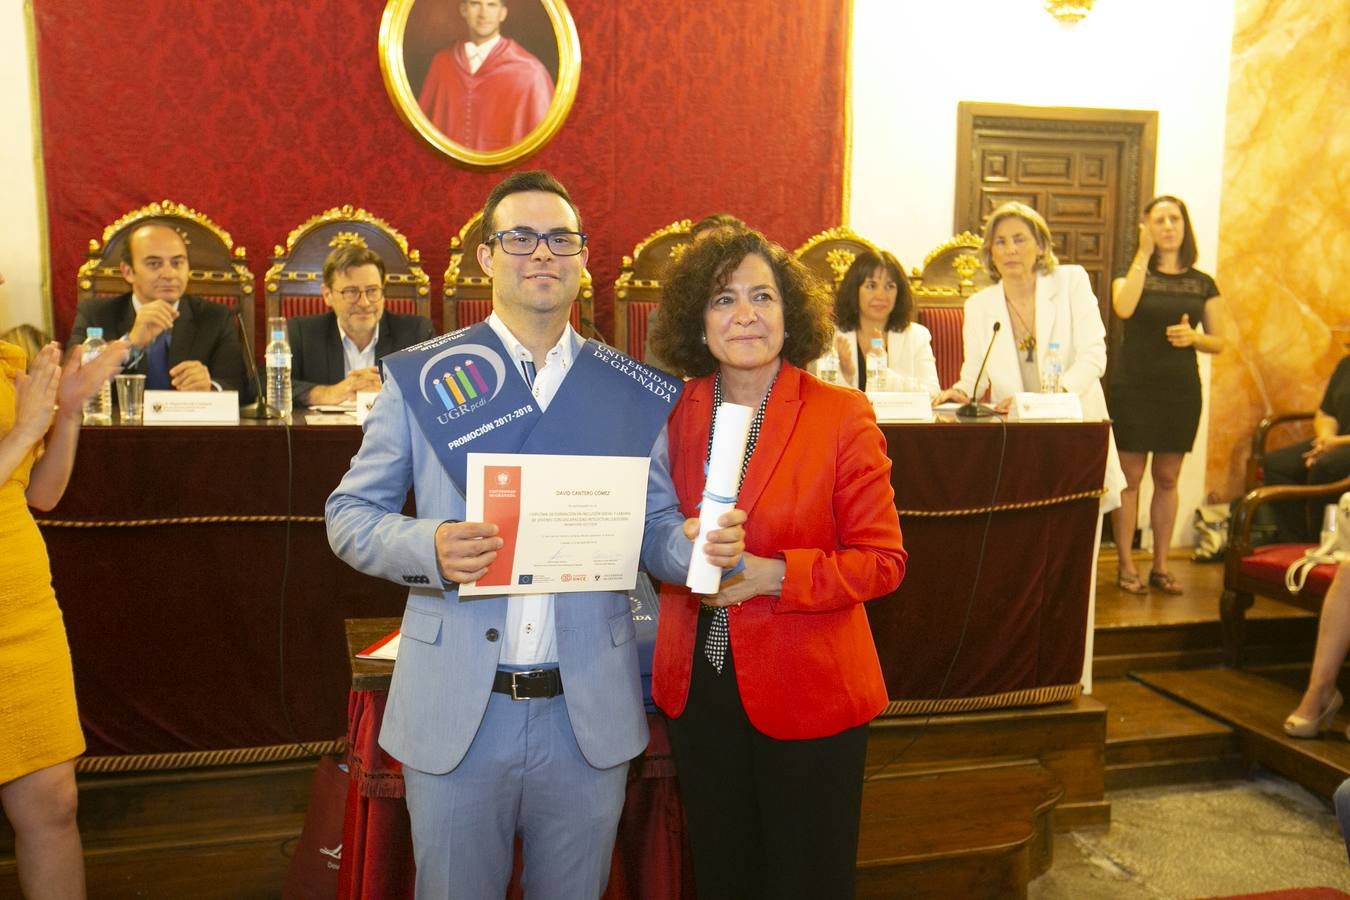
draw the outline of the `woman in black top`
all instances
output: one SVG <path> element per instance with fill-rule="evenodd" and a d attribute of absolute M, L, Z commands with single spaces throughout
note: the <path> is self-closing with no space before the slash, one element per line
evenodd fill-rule
<path fill-rule="evenodd" d="M 1201 411 L 1201 388 L 1195 352 L 1220 353 L 1224 347 L 1219 318 L 1222 297 L 1212 277 L 1192 267 L 1198 255 L 1186 204 L 1174 196 L 1159 196 L 1146 205 L 1140 229 L 1139 246 L 1128 273 L 1113 283 L 1113 309 L 1124 325 L 1122 351 L 1114 370 L 1109 400 L 1114 432 L 1127 483 L 1120 506 L 1111 516 L 1119 555 L 1118 586 L 1127 593 L 1146 594 L 1150 587 L 1175 596 L 1183 590 L 1168 570 L 1168 554 L 1178 506 L 1177 482 L 1183 456 L 1192 449 Z M 1153 534 L 1153 565 L 1146 586 L 1136 570 L 1130 549 L 1137 518 L 1138 489 L 1150 453 L 1153 490 L 1149 519 Z"/>
<path fill-rule="evenodd" d="M 1314 416 L 1312 439 L 1281 448 L 1266 455 L 1263 464 L 1265 484 L 1329 484 L 1350 475 L 1350 355 L 1340 361 L 1329 380 L 1320 405 Z M 1319 540 L 1320 514 L 1325 503 L 1334 501 L 1335 497 L 1324 497 L 1305 502 L 1297 500 L 1272 504 L 1278 525 L 1277 542 L 1313 542 Z"/>

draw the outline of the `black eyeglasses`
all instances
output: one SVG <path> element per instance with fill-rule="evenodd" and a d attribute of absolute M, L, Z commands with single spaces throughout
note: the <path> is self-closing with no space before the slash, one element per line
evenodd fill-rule
<path fill-rule="evenodd" d="M 377 301 L 383 296 L 384 290 L 382 286 L 372 286 L 364 289 L 353 287 L 348 287 L 336 292 L 347 303 L 354 304 L 364 297 L 368 301 L 373 303 Z"/>
<path fill-rule="evenodd" d="M 588 237 L 585 233 L 570 231 L 557 231 L 544 234 L 525 229 L 512 229 L 495 232 L 490 236 L 489 243 L 495 240 L 499 242 L 503 251 L 511 255 L 525 256 L 534 253 L 540 242 L 546 242 L 549 250 L 559 256 L 571 256 L 578 255 L 584 247 Z"/>

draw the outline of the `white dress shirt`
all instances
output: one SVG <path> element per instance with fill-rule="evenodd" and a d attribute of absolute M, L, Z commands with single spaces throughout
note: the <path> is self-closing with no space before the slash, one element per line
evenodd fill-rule
<path fill-rule="evenodd" d="M 466 42 L 465 49 L 471 75 L 476 73 L 492 50 L 502 40 L 499 32 L 486 42 L 477 44 L 472 41 Z"/>
<path fill-rule="evenodd" d="M 499 663 L 506 665 L 530 665 L 556 663 L 558 659 L 554 609 L 556 595 L 551 594 L 508 595 L 507 614 Z M 485 320 L 500 339 L 514 363 L 517 375 L 525 380 L 541 410 L 546 410 L 573 364 L 575 333 L 570 324 L 566 325 L 559 341 L 548 351 L 543 367 L 536 367 L 532 352 L 522 345 L 494 312 Z"/>
<path fill-rule="evenodd" d="M 355 369 L 375 367 L 376 361 L 376 347 L 379 336 L 379 325 L 378 321 L 369 341 L 364 349 L 358 349 L 355 343 L 342 327 L 339 321 L 338 329 L 341 336 L 344 358 L 344 377 Z"/>

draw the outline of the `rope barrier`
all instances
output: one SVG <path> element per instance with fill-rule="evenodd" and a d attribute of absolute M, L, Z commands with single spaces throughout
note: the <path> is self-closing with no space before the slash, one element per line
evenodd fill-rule
<path fill-rule="evenodd" d="M 38 519 L 35 523 L 41 527 L 56 528 L 155 527 L 169 525 L 190 525 L 236 523 L 271 523 L 320 524 L 324 522 L 324 516 L 248 515 L 219 515 L 217 516 L 196 516 L 125 520 L 56 520 Z"/>
<path fill-rule="evenodd" d="M 946 517 L 976 515 L 998 512 L 1042 508 L 1087 499 L 1099 499 L 1106 494 L 1106 488 L 1079 492 L 1058 497 L 991 505 L 987 506 L 953 510 L 897 510 L 900 516 L 919 517 Z"/>

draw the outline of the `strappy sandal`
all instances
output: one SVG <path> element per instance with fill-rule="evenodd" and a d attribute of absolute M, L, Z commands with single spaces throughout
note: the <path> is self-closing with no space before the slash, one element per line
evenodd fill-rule
<path fill-rule="evenodd" d="M 1148 586 L 1169 595 L 1177 596 L 1185 593 L 1182 585 L 1169 573 L 1151 570 L 1148 579 Z"/>
<path fill-rule="evenodd" d="M 1118 571 L 1116 582 L 1118 589 L 1126 593 L 1134 595 L 1145 595 L 1149 593 L 1148 587 L 1142 582 L 1136 573 L 1126 573 Z"/>

